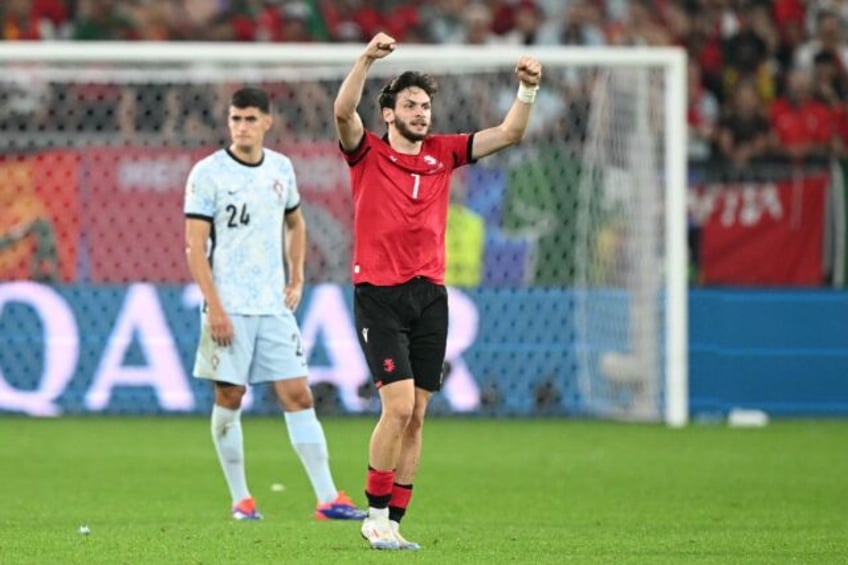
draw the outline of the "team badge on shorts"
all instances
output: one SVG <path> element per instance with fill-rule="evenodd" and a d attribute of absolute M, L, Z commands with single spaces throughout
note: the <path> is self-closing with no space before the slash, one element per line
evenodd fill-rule
<path fill-rule="evenodd" d="M 386 373 L 391 373 L 395 371 L 396 365 L 393 359 L 391 358 L 386 358 L 383 362 L 383 368 Z"/>

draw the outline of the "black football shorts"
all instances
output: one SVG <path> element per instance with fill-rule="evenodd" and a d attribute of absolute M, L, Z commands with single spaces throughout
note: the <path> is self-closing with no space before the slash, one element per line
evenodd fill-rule
<path fill-rule="evenodd" d="M 414 379 L 415 386 L 431 392 L 440 390 L 447 338 L 448 320 L 448 305 L 446 288 L 419 277 L 397 286 L 377 286 L 366 283 L 356 284 L 354 292 L 354 307 L 355 321 L 359 342 L 368 364 L 375 384 L 378 388 L 386 384 L 410 378 Z"/>

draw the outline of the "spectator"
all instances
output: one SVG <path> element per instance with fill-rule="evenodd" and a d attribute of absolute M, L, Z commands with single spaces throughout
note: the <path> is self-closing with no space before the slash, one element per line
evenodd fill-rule
<path fill-rule="evenodd" d="M 426 43 L 429 38 L 425 23 L 423 14 L 426 0 L 413 0 L 404 3 L 393 8 L 388 12 L 385 18 L 385 24 L 389 34 L 398 40 L 408 43 Z"/>
<path fill-rule="evenodd" d="M 837 106 L 848 97 L 848 74 L 833 52 L 825 50 L 816 54 L 813 61 L 813 96 L 819 101 L 833 108 Z"/>
<path fill-rule="evenodd" d="M 801 43 L 806 35 L 805 30 L 805 8 L 803 0 L 774 0 L 772 9 L 772 13 L 779 39 L 778 59 L 783 69 L 791 66 L 793 57 L 796 49 Z"/>
<path fill-rule="evenodd" d="M 380 6 L 375 6 L 373 2 L 363 2 L 363 0 L 323 0 L 320 4 L 320 10 L 328 31 L 331 41 L 344 42 L 356 42 L 363 41 L 384 26 L 382 15 L 388 7 L 384 0 L 379 2 Z"/>
<path fill-rule="evenodd" d="M 602 6 L 602 12 L 607 23 L 614 26 L 622 24 L 628 20 L 631 0 L 601 0 L 593 2 L 597 5 Z"/>
<path fill-rule="evenodd" d="M 684 5 L 677 2 L 668 2 L 662 4 L 660 15 L 662 21 L 669 34 L 670 44 L 684 46 L 692 32 L 693 23 L 691 18 Z"/>
<path fill-rule="evenodd" d="M 254 41 L 275 42 L 309 42 L 314 40 L 310 23 L 313 17 L 311 6 L 305 2 L 294 2 L 282 4 L 274 1 L 265 1 L 256 18 L 254 36 Z"/>
<path fill-rule="evenodd" d="M 726 98 L 723 86 L 723 61 L 721 27 L 721 12 L 714 6 L 700 6 L 694 9 L 691 18 L 692 25 L 689 37 L 684 44 L 690 57 L 698 61 L 704 86 L 718 97 L 719 101 L 723 102 Z"/>
<path fill-rule="evenodd" d="M 11 40 L 43 40 L 68 38 L 70 31 L 67 9 L 61 0 L 5 0 L 0 6 L 0 39 Z"/>
<path fill-rule="evenodd" d="M 834 112 L 834 137 L 833 150 L 834 156 L 840 159 L 848 158 L 848 112 L 843 104 Z"/>
<path fill-rule="evenodd" d="M 761 0 L 751 0 L 750 10 L 751 27 L 754 31 L 764 42 L 766 46 L 770 63 L 776 63 L 781 43 L 781 37 L 773 19 L 770 4 Z"/>
<path fill-rule="evenodd" d="M 545 39 L 542 43 L 580 46 L 597 46 L 605 44 L 605 37 L 602 29 L 597 23 L 597 12 L 594 6 L 585 0 L 576 0 L 569 3 L 563 15 L 562 23 L 554 29 L 553 33 Z"/>
<path fill-rule="evenodd" d="M 118 6 L 116 0 L 79 0 L 77 6 L 76 20 L 73 38 L 79 40 L 125 40 L 134 39 L 138 37 L 134 22 Z"/>
<path fill-rule="evenodd" d="M 670 34 L 660 23 L 655 16 L 650 0 L 632 0 L 628 7 L 627 18 L 620 27 L 611 29 L 610 43 L 621 45 L 644 46 L 666 46 L 672 43 Z"/>
<path fill-rule="evenodd" d="M 815 34 L 818 26 L 817 22 L 820 14 L 824 12 L 835 14 L 844 26 L 848 21 L 848 0 L 792 0 L 795 2 L 802 3 L 801 9 L 802 13 L 801 17 L 802 25 L 806 16 L 806 21 L 805 28 L 807 33 L 811 35 Z M 791 0 L 783 0 L 788 3 Z"/>
<path fill-rule="evenodd" d="M 758 8 L 749 2 L 744 2 L 737 12 L 737 31 L 724 41 L 722 58 L 724 66 L 723 79 L 725 96 L 734 91 L 737 83 L 742 80 L 751 81 L 756 85 L 759 98 L 765 102 L 769 102 L 774 98 L 775 82 L 770 63 L 773 54 L 772 48 L 776 49 L 776 43 L 772 43 L 773 34 L 767 37 L 757 12 Z"/>
<path fill-rule="evenodd" d="M 827 11 L 823 11 L 818 14 L 817 21 L 817 29 L 815 37 L 798 47 L 794 59 L 795 67 L 810 70 L 813 65 L 813 61 L 816 54 L 825 51 L 830 51 L 843 68 L 848 68 L 848 46 L 844 40 L 843 23 L 835 13 Z"/>
<path fill-rule="evenodd" d="M 221 3 L 217 0 L 184 0 L 182 8 L 186 18 L 190 24 L 195 26 L 203 24 L 216 18 L 222 11 Z"/>
<path fill-rule="evenodd" d="M 222 41 L 254 41 L 256 30 L 256 8 L 254 0 L 232 0 L 226 5 L 226 9 L 221 9 L 204 25 L 195 29 L 193 34 L 197 40 Z"/>
<path fill-rule="evenodd" d="M 486 0 L 485 3 L 489 9 L 492 15 L 492 31 L 498 35 L 505 35 L 515 28 L 516 12 L 524 0 Z"/>
<path fill-rule="evenodd" d="M 175 5 L 169 0 L 152 0 L 143 4 L 137 4 L 133 7 L 127 7 L 128 15 L 135 25 L 137 31 L 135 39 L 146 41 L 169 41 L 181 39 L 177 29 L 178 11 Z"/>
<path fill-rule="evenodd" d="M 256 17 L 256 26 L 254 40 L 259 41 L 288 42 L 300 42 L 329 41 L 329 35 L 319 7 L 316 2 L 306 1 L 263 0 L 263 4 Z"/>
<path fill-rule="evenodd" d="M 844 101 L 848 98 L 848 75 L 836 59 L 832 51 L 823 51 L 814 56 L 813 79 L 812 89 L 814 98 L 828 107 L 831 113 L 831 122 L 834 132 L 832 148 L 833 154 L 840 159 L 848 157 L 848 112 Z"/>
<path fill-rule="evenodd" d="M 459 34 L 453 38 L 453 43 L 459 43 L 469 45 L 488 45 L 500 43 L 500 38 L 492 31 L 493 16 L 489 7 L 483 4 L 476 3 L 469 6 L 465 11 L 463 21 L 464 25 Z"/>
<path fill-rule="evenodd" d="M 7 40 L 34 40 L 41 39 L 38 22 L 32 18 L 32 0 L 8 0 L 0 8 L 0 23 L 2 23 L 2 29 L 0 29 L 0 38 Z"/>
<path fill-rule="evenodd" d="M 566 12 L 574 3 L 585 3 L 585 0 L 536 0 L 536 3 L 550 21 L 559 22 L 564 21 Z"/>
<path fill-rule="evenodd" d="M 823 158 L 828 155 L 834 137 L 832 125 L 833 115 L 827 105 L 813 98 L 811 73 L 802 69 L 794 69 L 789 73 L 786 88 L 786 94 L 773 102 L 770 109 L 771 126 L 779 144 L 781 154 L 787 156 L 794 161 Z"/>
<path fill-rule="evenodd" d="M 427 20 L 431 40 L 435 43 L 455 43 L 460 42 L 465 26 L 465 20 L 464 16 L 467 5 L 467 0 L 434 0 L 435 7 L 430 13 Z"/>
<path fill-rule="evenodd" d="M 718 135 L 718 145 L 721 156 L 732 164 L 738 169 L 744 167 L 754 161 L 763 159 L 768 154 L 770 145 L 770 125 L 768 120 L 761 111 L 761 102 L 758 96 L 756 85 L 749 80 L 743 80 L 737 84 L 731 100 L 731 104 L 719 122 Z"/>
<path fill-rule="evenodd" d="M 719 105 L 715 96 L 702 84 L 700 68 L 697 60 L 689 59 L 687 67 L 687 82 L 688 104 L 687 114 L 688 132 L 688 146 L 687 151 L 689 160 L 703 161 L 708 160 L 712 154 L 712 149 L 716 139 L 716 129 L 719 111 Z"/>
<path fill-rule="evenodd" d="M 303 43 L 313 41 L 309 24 L 312 15 L 309 7 L 306 3 L 300 2 L 287 5 L 283 10 L 283 23 L 279 40 L 287 42 L 299 42 Z"/>
<path fill-rule="evenodd" d="M 520 0 L 513 10 L 513 28 L 503 35 L 506 43 L 517 45 L 535 45 L 540 43 L 543 38 L 542 24 L 544 20 L 544 15 L 541 9 L 534 0 Z"/>

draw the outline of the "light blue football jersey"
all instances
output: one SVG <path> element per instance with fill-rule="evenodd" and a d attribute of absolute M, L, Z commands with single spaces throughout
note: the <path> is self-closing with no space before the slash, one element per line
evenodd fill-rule
<path fill-rule="evenodd" d="M 211 241 L 208 247 L 214 282 L 226 312 L 233 314 L 257 315 L 277 314 L 285 310 L 284 297 L 285 277 L 283 247 L 283 225 L 285 212 L 295 210 L 301 203 L 293 167 L 289 158 L 275 151 L 264 149 L 263 160 L 257 165 L 250 165 L 238 160 L 223 148 L 196 163 L 189 174 L 186 187 L 184 211 L 187 217 L 204 218 L 212 222 Z"/>

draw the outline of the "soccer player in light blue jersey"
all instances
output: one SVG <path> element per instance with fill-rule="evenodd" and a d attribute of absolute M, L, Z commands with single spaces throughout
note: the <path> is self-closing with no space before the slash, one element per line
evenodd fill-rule
<path fill-rule="evenodd" d="M 330 470 L 327 445 L 323 429 L 316 416 L 307 377 L 307 365 L 294 312 L 302 298 L 306 244 L 306 228 L 292 163 L 286 156 L 263 147 L 264 137 L 272 124 L 269 96 L 259 88 L 244 88 L 232 94 L 228 117 L 231 144 L 194 164 L 187 181 L 185 201 L 187 259 L 189 268 L 204 297 L 200 335 L 193 375 L 214 382 L 214 403 L 210 420 L 213 440 L 232 499 L 232 516 L 238 520 L 254 520 L 262 517 L 247 486 L 241 420 L 241 403 L 248 386 L 270 382 L 283 409 L 289 437 L 306 470 L 317 499 L 316 519 L 362 519 L 364 515 L 345 493 L 336 489 Z M 287 282 L 283 260 L 287 262 L 289 277 Z"/>

